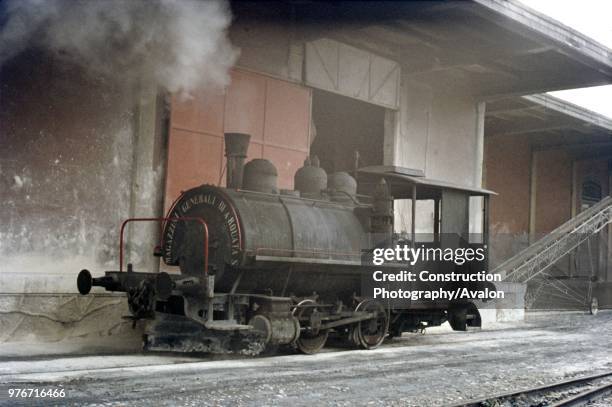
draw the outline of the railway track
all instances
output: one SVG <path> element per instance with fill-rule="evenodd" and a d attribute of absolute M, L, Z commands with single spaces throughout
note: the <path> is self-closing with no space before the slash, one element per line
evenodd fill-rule
<path fill-rule="evenodd" d="M 583 406 L 590 402 L 612 394 L 612 370 L 604 373 L 565 380 L 547 385 L 534 387 L 486 397 L 455 405 L 452 407 L 478 407 L 529 406 L 558 407 Z"/>

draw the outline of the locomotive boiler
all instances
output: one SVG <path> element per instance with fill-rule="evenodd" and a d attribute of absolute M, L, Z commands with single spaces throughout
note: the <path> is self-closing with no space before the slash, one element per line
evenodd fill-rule
<path fill-rule="evenodd" d="M 275 345 L 292 345 L 304 353 L 315 353 L 323 347 L 330 335 L 365 349 L 376 348 L 386 337 L 441 324 L 448 320 L 456 331 L 481 324 L 477 307 L 470 301 L 414 301 L 402 306 L 372 298 L 363 291 L 364 276 L 381 267 L 401 267 L 395 263 L 376 267 L 369 260 L 373 249 L 402 242 L 412 245 L 417 243 L 416 227 L 417 201 L 432 201 L 434 209 L 433 234 L 429 246 L 439 246 L 449 232 L 464 237 L 462 245 L 486 245 L 486 213 L 489 191 L 429 180 L 418 171 L 397 167 L 368 167 L 357 172 L 359 182 L 346 171 L 327 175 L 315 157 L 307 159 L 294 178 L 295 190 L 279 190 L 276 169 L 268 160 L 256 159 L 244 164 L 249 141 L 249 135 L 228 132 L 225 137 L 227 186 L 202 185 L 183 192 L 163 220 L 161 245 L 154 252 L 169 266 L 176 266 L 177 272 L 136 272 L 129 264 L 126 272 L 122 271 L 123 256 L 121 248 L 120 271 L 107 271 L 103 277 L 93 278 L 88 270 L 82 270 L 77 279 L 78 290 L 87 295 L 94 285 L 110 291 L 126 292 L 132 319 L 146 321 L 144 349 L 214 352 L 237 352 L 255 354 Z M 468 241 L 470 196 L 484 197 L 484 238 L 475 244 Z M 394 206 L 398 199 L 411 203 L 411 234 L 403 237 L 394 234 Z M 461 273 L 481 273 L 482 265 L 478 269 L 462 268 Z"/>

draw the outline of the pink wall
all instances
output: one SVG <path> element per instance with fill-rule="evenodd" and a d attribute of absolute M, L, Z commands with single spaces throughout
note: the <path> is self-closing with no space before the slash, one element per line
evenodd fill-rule
<path fill-rule="evenodd" d="M 293 176 L 309 153 L 309 138 L 311 93 L 309 89 L 291 83 L 249 72 L 233 70 L 231 84 L 223 94 L 215 95 L 200 93 L 190 100 L 182 101 L 175 97 L 172 101 L 165 203 L 166 210 L 181 191 L 205 183 L 224 185 L 225 179 L 222 175 L 225 163 L 223 139 L 224 132 L 240 132 L 252 134 L 247 160 L 254 158 L 266 158 L 273 162 L 279 173 L 279 188 L 293 188 Z"/>

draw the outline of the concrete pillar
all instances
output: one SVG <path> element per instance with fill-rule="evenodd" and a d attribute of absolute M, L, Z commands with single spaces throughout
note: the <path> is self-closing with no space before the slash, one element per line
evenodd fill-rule
<path fill-rule="evenodd" d="M 474 186 L 479 188 L 482 184 L 483 178 L 484 154 L 484 130 L 485 126 L 486 102 L 478 102 L 476 106 L 476 121 L 477 119 L 476 128 L 475 155 L 474 180 Z"/>
<path fill-rule="evenodd" d="M 537 199 L 536 201 L 537 193 L 537 159 L 538 155 L 537 151 L 532 151 L 531 156 L 530 184 L 530 188 L 529 223 L 529 244 L 531 244 L 537 239 L 535 235 L 536 231 L 536 211 Z"/>
<path fill-rule="evenodd" d="M 473 187 L 481 187 L 483 182 L 484 152 L 484 124 L 486 109 L 486 102 L 476 102 L 476 129 L 473 161 L 474 159 Z M 470 233 L 476 234 L 480 234 L 484 231 L 482 229 L 483 223 L 483 205 L 484 203 L 482 198 L 472 198 L 470 201 Z"/>
<path fill-rule="evenodd" d="M 384 131 L 383 152 L 383 165 L 395 165 L 395 148 L 396 142 L 399 132 L 399 112 L 388 109 L 385 112 Z"/>
<path fill-rule="evenodd" d="M 138 217 L 162 217 L 165 174 L 167 152 L 166 139 L 167 129 L 164 111 L 164 94 L 159 93 L 157 87 L 142 82 L 135 102 L 134 115 L 134 143 L 132 163 L 132 176 L 129 213 L 131 218 Z M 142 223 L 138 222 L 130 225 L 125 238 L 129 248 L 126 262 L 132 262 L 136 271 L 158 272 L 160 260 L 152 255 L 155 246 L 159 244 L 160 232 L 160 224 L 153 222 Z"/>
<path fill-rule="evenodd" d="M 292 41 L 289 46 L 288 60 L 287 64 L 288 68 L 288 77 L 289 79 L 299 83 L 303 83 L 303 76 L 304 54 L 304 43 L 300 42 L 296 42 Z"/>

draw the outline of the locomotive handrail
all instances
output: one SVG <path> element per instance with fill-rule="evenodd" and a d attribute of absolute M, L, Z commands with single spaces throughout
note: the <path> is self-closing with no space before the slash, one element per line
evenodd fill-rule
<path fill-rule="evenodd" d="M 199 223 L 203 226 L 204 240 L 204 276 L 208 276 L 208 245 L 209 235 L 207 223 L 202 218 L 196 217 L 159 217 L 157 218 L 129 218 L 124 221 L 121 226 L 120 233 L 119 271 L 122 272 L 123 268 L 124 250 L 123 246 L 124 240 L 124 233 L 126 225 L 131 222 L 156 222 L 181 221 L 195 221 Z"/>

